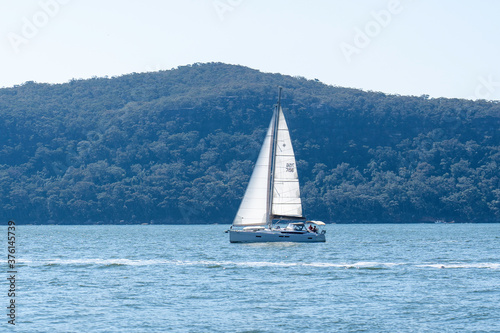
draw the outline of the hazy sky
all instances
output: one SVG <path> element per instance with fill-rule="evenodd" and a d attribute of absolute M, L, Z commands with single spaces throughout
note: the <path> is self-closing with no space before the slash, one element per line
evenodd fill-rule
<path fill-rule="evenodd" d="M 422 95 L 469 98 L 500 99 L 500 0 L 469 1 L 461 0 L 314 0 L 307 1 L 286 0 L 100 0 L 0 0 L 0 87 L 7 87 L 27 81 L 46 82 L 66 82 L 73 78 L 88 78 L 94 76 L 115 76 L 128 73 L 162 70 L 197 62 L 222 62 L 247 66 L 261 71 L 316 78 L 327 84 L 405 95 Z"/>

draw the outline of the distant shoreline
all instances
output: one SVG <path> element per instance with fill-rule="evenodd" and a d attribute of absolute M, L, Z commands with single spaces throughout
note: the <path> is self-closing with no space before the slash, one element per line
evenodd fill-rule
<path fill-rule="evenodd" d="M 122 223 L 72 223 L 24 223 L 21 221 L 16 221 L 16 225 L 27 226 L 64 226 L 68 225 L 77 226 L 108 226 L 113 225 L 122 226 L 141 225 L 145 226 L 158 225 L 186 226 L 197 225 L 223 225 L 230 226 L 232 223 L 182 223 L 178 222 L 164 223 L 139 223 L 141 222 L 134 223 L 130 222 Z M 420 221 L 418 222 L 324 222 L 328 225 L 341 225 L 354 224 L 358 225 L 383 224 L 392 224 L 396 225 L 401 224 L 491 224 L 500 223 L 500 221 L 491 221 L 469 222 L 456 222 L 458 221 L 450 222 L 424 222 Z"/>

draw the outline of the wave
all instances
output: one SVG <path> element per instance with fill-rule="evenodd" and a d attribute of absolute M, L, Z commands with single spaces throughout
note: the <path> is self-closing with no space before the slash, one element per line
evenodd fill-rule
<path fill-rule="evenodd" d="M 400 263 L 369 261 L 365 262 L 343 263 L 321 262 L 281 262 L 259 261 L 230 261 L 208 260 L 178 260 L 156 259 L 111 259 L 90 258 L 86 259 L 56 259 L 34 260 L 21 260 L 19 263 L 23 266 L 65 266 L 69 265 L 80 266 L 101 266 L 105 267 L 118 266 L 147 266 L 164 265 L 187 266 L 203 266 L 209 268 L 222 268 L 245 267 L 255 268 L 264 267 L 303 267 L 326 268 L 361 269 L 388 269 L 399 266 L 410 266 L 424 268 L 473 268 L 500 269 L 500 263 L 424 263 L 420 264 L 414 263 Z"/>
<path fill-rule="evenodd" d="M 306 267 L 331 268 L 378 268 L 398 266 L 402 264 L 396 263 L 366 262 L 346 263 L 313 262 L 279 262 L 257 261 L 215 261 L 202 260 L 198 261 L 175 261 L 174 265 L 186 265 L 191 266 L 200 265 L 212 267 L 228 267 L 232 266 L 241 267 Z"/>
<path fill-rule="evenodd" d="M 156 260 L 146 260 L 138 259 L 140 260 L 130 259 L 103 259 L 97 258 L 93 259 L 89 258 L 90 259 L 55 259 L 33 260 L 21 260 L 18 262 L 22 265 L 33 266 L 64 266 L 68 265 L 85 266 L 93 265 L 102 266 L 142 266 L 155 265 L 165 263 L 168 261 Z"/>
<path fill-rule="evenodd" d="M 453 268 L 479 268 L 496 269 L 500 269 L 500 263 L 445 263 L 441 264 L 431 263 L 427 263 L 429 264 L 424 264 L 414 265 L 417 267 L 440 268 L 438 269 Z"/>

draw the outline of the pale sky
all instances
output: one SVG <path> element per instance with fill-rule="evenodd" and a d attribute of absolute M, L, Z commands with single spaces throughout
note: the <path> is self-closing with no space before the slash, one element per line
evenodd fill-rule
<path fill-rule="evenodd" d="M 327 84 L 395 94 L 500 100 L 500 0 L 302 0 L 135 0 L 0 0 L 0 87 L 8 87 L 28 81 L 58 83 L 80 78 L 116 76 L 133 72 L 164 70 L 198 62 L 222 62 L 241 65 L 267 72 L 317 79 Z"/>

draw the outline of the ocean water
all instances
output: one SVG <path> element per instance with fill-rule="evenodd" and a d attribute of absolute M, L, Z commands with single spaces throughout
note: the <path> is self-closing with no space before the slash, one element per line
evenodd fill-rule
<path fill-rule="evenodd" d="M 500 332 L 500 224 L 420 224 L 416 225 L 327 225 L 327 243 L 310 244 L 288 243 L 249 244 L 229 244 L 225 225 L 155 226 L 17 226 L 16 326 L 8 325 L 5 314 L 0 331 L 33 332 L 362 332 Z M 4 280 L 2 298 L 6 314 L 8 281 Z"/>

